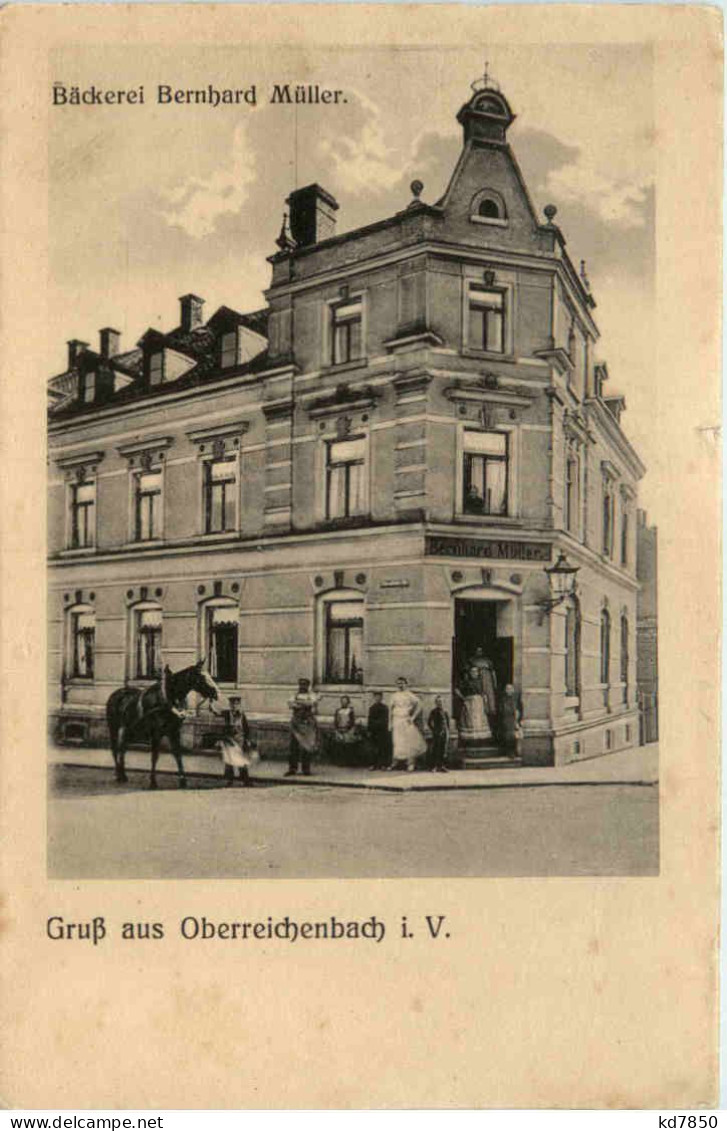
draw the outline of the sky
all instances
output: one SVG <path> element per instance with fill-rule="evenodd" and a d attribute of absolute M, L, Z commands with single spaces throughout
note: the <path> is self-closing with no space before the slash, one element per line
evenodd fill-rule
<path fill-rule="evenodd" d="M 655 158 L 651 50 L 643 45 L 541 45 L 494 48 L 279 49 L 265 53 L 240 47 L 141 48 L 131 56 L 127 46 L 62 50 L 53 61 L 53 78 L 64 83 L 126 89 L 145 84 L 145 106 L 57 107 L 50 112 L 49 262 L 47 376 L 65 368 L 66 339 L 77 337 L 97 346 L 99 328 L 110 325 L 122 332 L 122 348 L 131 348 L 149 326 L 169 330 L 178 324 L 178 296 L 191 291 L 205 298 L 208 316 L 222 303 L 244 312 L 262 307 L 287 193 L 315 180 L 339 200 L 338 233 L 393 214 L 409 202 L 412 179 L 424 181 L 422 199 L 434 203 L 445 189 L 462 144 L 456 114 L 486 62 L 518 118 L 507 133 L 538 212 L 553 202 L 574 264 L 585 258 L 602 337 L 596 357 L 609 363 L 609 393 L 624 393 L 628 402 L 622 425 L 647 465 L 659 453 L 653 425 L 659 407 L 653 360 Z M 258 106 L 156 105 L 157 83 L 180 89 L 257 86 Z M 346 104 L 324 107 L 268 105 L 267 97 L 274 83 L 315 83 L 345 92 Z M 649 475 L 642 484 L 642 502 L 650 506 Z"/>

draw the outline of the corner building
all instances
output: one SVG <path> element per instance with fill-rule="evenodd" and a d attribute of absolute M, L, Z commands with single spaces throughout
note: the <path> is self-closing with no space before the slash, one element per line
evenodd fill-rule
<path fill-rule="evenodd" d="M 403 673 L 429 709 L 438 693 L 450 707 L 467 658 L 480 646 L 494 665 L 500 687 L 513 682 L 522 702 L 523 762 L 551 765 L 631 746 L 638 741 L 636 670 L 636 485 L 645 470 L 619 424 L 625 400 L 607 394 L 608 367 L 596 359 L 595 303 L 583 267 L 575 270 L 551 205 L 539 221 L 506 135 L 514 115 L 499 88 L 483 80 L 458 115 L 465 141 L 445 194 L 436 204 L 425 203 L 417 181 L 410 204 L 386 220 L 336 235 L 337 201 L 316 183 L 291 193 L 264 309 L 245 315 L 223 306 L 207 320 L 199 297 L 183 296 L 179 326 L 168 333 L 149 330 L 134 349 L 122 352 L 117 330 L 102 329 L 98 350 L 70 341 L 67 370 L 50 381 L 50 699 L 56 733 L 67 740 L 103 740 L 105 699 L 117 685 L 152 680 L 165 662 L 177 670 L 204 655 L 225 692 L 238 691 L 264 745 L 280 746 L 297 678 L 308 675 L 321 697 L 321 718 L 330 719 L 342 693 L 349 694 L 359 717 L 365 716 L 372 690 L 390 693 Z M 546 571 L 563 554 L 578 571 L 576 592 L 556 601 Z M 204 716 L 186 724 L 186 742 L 204 744 Z"/>

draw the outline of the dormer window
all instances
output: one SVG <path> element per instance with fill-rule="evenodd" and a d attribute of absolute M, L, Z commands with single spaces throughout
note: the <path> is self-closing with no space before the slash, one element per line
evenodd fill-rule
<path fill-rule="evenodd" d="M 95 372 L 88 372 L 81 378 L 82 394 L 82 399 L 84 403 L 91 403 L 95 400 L 96 390 L 96 376 Z"/>
<path fill-rule="evenodd" d="M 220 339 L 220 364 L 223 369 L 231 367 L 237 364 L 239 359 L 238 338 L 238 332 L 236 328 L 223 334 Z"/>
<path fill-rule="evenodd" d="M 149 361 L 149 383 L 152 387 L 161 385 L 164 380 L 164 354 L 161 350 L 151 354 Z"/>
<path fill-rule="evenodd" d="M 493 189 L 485 188 L 477 192 L 470 205 L 470 220 L 475 223 L 507 226 L 507 211 L 504 200 L 500 193 Z"/>
<path fill-rule="evenodd" d="M 479 216 L 488 219 L 497 219 L 501 218 L 500 213 L 500 207 L 496 200 L 488 197 L 480 203 L 478 211 Z"/>

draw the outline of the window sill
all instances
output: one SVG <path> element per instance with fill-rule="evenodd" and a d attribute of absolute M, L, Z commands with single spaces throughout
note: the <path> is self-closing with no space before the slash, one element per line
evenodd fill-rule
<path fill-rule="evenodd" d="M 59 551 L 59 556 L 64 558 L 85 557 L 95 554 L 97 552 L 97 548 L 94 544 L 94 546 L 79 548 L 69 548 Z"/>
<path fill-rule="evenodd" d="M 228 531 L 203 533 L 198 536 L 202 541 L 211 542 L 227 540 L 239 537 L 240 533 L 238 529 Z"/>
<path fill-rule="evenodd" d="M 320 683 L 315 685 L 314 684 L 316 693 L 335 694 L 347 695 L 357 692 L 363 694 L 367 693 L 363 683 Z"/>
<path fill-rule="evenodd" d="M 514 361 L 514 354 L 509 351 L 494 351 L 478 349 L 464 344 L 462 351 L 462 356 L 480 359 Z"/>
<path fill-rule="evenodd" d="M 489 218 L 474 214 L 469 216 L 471 222 L 483 225 L 505 228 L 509 227 L 509 222 L 507 219 L 497 218 Z"/>
<path fill-rule="evenodd" d="M 143 539 L 136 539 L 126 542 L 122 545 L 122 549 L 127 550 L 136 549 L 157 548 L 164 545 L 164 539 L 160 537 L 160 538 L 141 540 Z"/>
<path fill-rule="evenodd" d="M 516 516 L 498 515 L 470 514 L 465 512 L 457 512 L 455 515 L 455 521 L 459 523 L 469 523 L 477 525 L 500 525 L 517 526 L 522 525 L 523 520 Z"/>
<path fill-rule="evenodd" d="M 87 677 L 73 676 L 68 679 L 67 686 L 82 687 L 93 686 L 95 683 L 95 677 Z"/>
<path fill-rule="evenodd" d="M 368 357 L 361 357 L 344 362 L 333 364 L 322 364 L 321 371 L 327 373 L 338 373 L 365 367 L 368 365 Z M 345 404 L 341 407 L 345 408 Z"/>

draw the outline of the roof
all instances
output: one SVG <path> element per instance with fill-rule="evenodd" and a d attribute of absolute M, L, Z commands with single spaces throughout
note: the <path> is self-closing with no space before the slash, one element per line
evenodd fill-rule
<path fill-rule="evenodd" d="M 54 402 L 48 408 L 55 421 L 111 405 L 117 405 L 144 398 L 158 397 L 215 379 L 237 377 L 248 372 L 253 374 L 269 365 L 267 347 L 247 362 L 221 370 L 219 364 L 218 341 L 223 329 L 232 325 L 239 325 L 267 338 L 268 309 L 242 314 L 222 305 L 207 323 L 187 331 L 180 326 L 166 333 L 150 328 L 142 335 L 136 348 L 104 358 L 97 352 L 87 348 L 77 357 L 75 365 L 52 377 L 48 383 L 49 394 Z M 173 381 L 151 388 L 144 383 L 144 354 L 146 345 L 173 350 L 189 358 L 192 364 L 188 371 Z M 80 377 L 90 372 L 107 375 L 108 385 L 105 389 L 97 387 L 97 399 L 92 405 L 79 399 Z M 121 388 L 113 388 L 115 374 L 133 378 Z"/>

